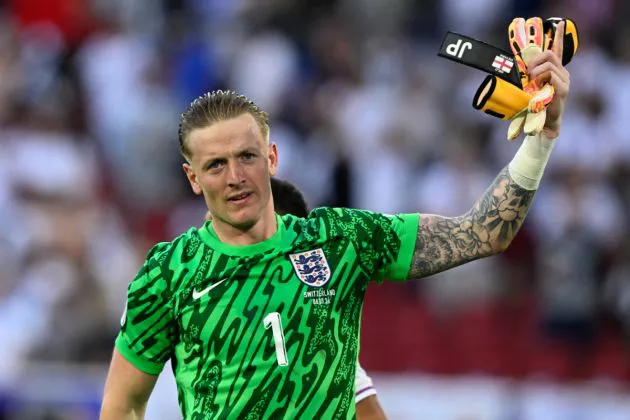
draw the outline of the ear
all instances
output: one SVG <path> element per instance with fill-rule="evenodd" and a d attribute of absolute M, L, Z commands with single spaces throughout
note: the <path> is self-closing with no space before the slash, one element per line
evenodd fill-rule
<path fill-rule="evenodd" d="M 182 167 L 185 173 L 193 191 L 195 195 L 202 195 L 202 190 L 198 182 L 197 176 L 190 165 L 190 164 L 186 163 L 182 163 Z"/>
<path fill-rule="evenodd" d="M 268 151 L 269 169 L 270 176 L 275 176 L 277 171 L 278 163 L 278 156 L 277 147 L 275 143 L 270 143 L 268 147 Z"/>

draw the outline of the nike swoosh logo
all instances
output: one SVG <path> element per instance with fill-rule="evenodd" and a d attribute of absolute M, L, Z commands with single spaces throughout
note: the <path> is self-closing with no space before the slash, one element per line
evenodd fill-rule
<path fill-rule="evenodd" d="M 200 298 L 216 287 L 220 284 L 227 280 L 227 278 L 225 278 L 215 283 L 200 291 L 194 290 L 193 289 L 192 296 L 195 301 L 196 300 Z"/>

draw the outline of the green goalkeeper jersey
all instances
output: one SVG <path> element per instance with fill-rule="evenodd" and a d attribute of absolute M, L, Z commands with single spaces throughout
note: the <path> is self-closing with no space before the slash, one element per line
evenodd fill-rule
<path fill-rule="evenodd" d="M 418 214 L 389 216 L 360 210 L 321 208 L 315 210 L 306 218 L 277 216 L 278 230 L 269 240 L 247 246 L 230 246 L 219 241 L 210 221 L 199 229 L 193 228 L 171 242 L 158 244 L 150 251 L 140 272 L 128 287 L 128 301 L 115 347 L 134 366 L 145 373 L 158 375 L 170 357 L 177 385 L 179 402 L 184 419 L 338 419 L 355 418 L 354 384 L 362 303 L 368 282 L 373 279 L 405 280 L 409 270 L 418 228 Z"/>

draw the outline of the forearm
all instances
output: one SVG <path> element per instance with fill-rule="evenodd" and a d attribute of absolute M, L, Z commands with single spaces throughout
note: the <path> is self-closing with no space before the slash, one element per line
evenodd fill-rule
<path fill-rule="evenodd" d="M 521 226 L 533 200 L 535 191 L 524 189 L 513 180 L 507 166 L 498 175 L 482 196 L 466 214 L 458 217 L 446 217 L 435 215 L 421 215 L 419 231 L 409 278 L 420 278 L 440 272 L 464 263 L 495 254 L 505 249 Z"/>
<path fill-rule="evenodd" d="M 446 217 L 434 215 L 421 215 L 416 245 L 408 278 L 420 278 L 443 271 L 461 264 L 498 253 L 506 249 L 520 229 L 529 210 L 552 148 L 552 141 L 545 138 L 528 138 L 520 148 L 512 162 L 502 170 L 482 196 L 466 214 L 458 217 Z"/>
<path fill-rule="evenodd" d="M 372 395 L 362 400 L 356 404 L 356 416 L 357 420 L 386 420 L 385 414 L 380 404 L 376 395 Z"/>

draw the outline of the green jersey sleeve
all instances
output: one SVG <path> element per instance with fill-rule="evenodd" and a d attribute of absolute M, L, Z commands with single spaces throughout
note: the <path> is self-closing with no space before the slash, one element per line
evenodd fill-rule
<path fill-rule="evenodd" d="M 168 281 L 162 274 L 161 263 L 166 255 L 170 244 L 162 243 L 154 246 L 150 251 L 143 266 L 128 287 L 127 302 L 121 322 L 121 329 L 115 343 L 116 349 L 134 366 L 145 373 L 155 375 L 159 374 L 172 353 L 174 330 L 174 322 L 172 313 L 171 294 Z"/>
<path fill-rule="evenodd" d="M 352 241 L 362 265 L 367 272 L 371 273 L 373 280 L 380 282 L 384 279 L 399 281 L 407 280 L 415 247 L 419 220 L 419 213 L 390 215 L 361 210 L 341 208 L 326 209 L 329 229 L 338 230 Z"/>
<path fill-rule="evenodd" d="M 408 214 L 386 215 L 377 215 L 377 227 L 372 244 L 378 252 L 379 248 L 382 251 L 379 268 L 373 280 L 381 282 L 384 279 L 395 281 L 407 281 L 416 244 L 419 225 L 419 213 L 410 213 Z M 380 220 L 383 216 L 386 220 Z"/>

